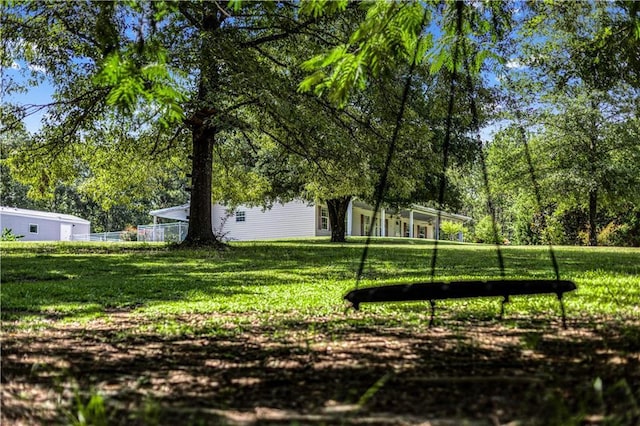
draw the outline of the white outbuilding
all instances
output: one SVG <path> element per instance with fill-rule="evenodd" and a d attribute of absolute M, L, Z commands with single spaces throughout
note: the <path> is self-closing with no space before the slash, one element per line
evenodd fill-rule
<path fill-rule="evenodd" d="M 72 215 L 0 206 L 0 230 L 9 229 L 15 235 L 22 235 L 21 241 L 71 241 L 75 234 L 90 234 L 90 221 Z"/>

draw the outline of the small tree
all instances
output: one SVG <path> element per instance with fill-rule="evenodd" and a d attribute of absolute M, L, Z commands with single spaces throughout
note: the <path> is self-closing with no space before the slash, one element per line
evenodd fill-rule
<path fill-rule="evenodd" d="M 499 244 L 503 242 L 502 233 L 500 228 L 498 224 L 495 225 L 499 228 L 494 232 L 491 216 L 486 215 L 475 225 L 474 236 L 474 241 L 481 243 L 495 244 Z"/>
<path fill-rule="evenodd" d="M 444 236 L 450 240 L 455 240 L 456 235 L 461 232 L 463 232 L 464 228 L 463 224 L 451 221 L 443 221 L 440 225 L 440 229 Z"/>

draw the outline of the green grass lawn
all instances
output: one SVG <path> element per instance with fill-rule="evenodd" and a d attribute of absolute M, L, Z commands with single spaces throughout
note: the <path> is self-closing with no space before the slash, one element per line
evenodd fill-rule
<path fill-rule="evenodd" d="M 321 240 L 301 240 L 249 243 L 234 243 L 227 252 L 169 250 L 163 245 L 137 244 L 96 244 L 4 243 L 2 247 L 2 316 L 6 319 L 55 315 L 71 319 L 98 315 L 112 309 L 133 308 L 141 314 L 156 315 L 189 313 L 227 312 L 281 313 L 307 315 L 322 315 L 342 312 L 344 308 L 343 295 L 355 285 L 355 276 L 363 248 L 362 240 L 336 246 Z M 557 247 L 555 251 L 560 265 L 562 278 L 575 280 L 578 291 L 566 295 L 567 311 L 570 317 L 587 315 L 638 316 L 640 295 L 640 249 Z M 429 281 L 432 246 L 429 242 L 397 240 L 373 241 L 360 285 Z M 439 245 L 437 275 L 439 280 L 499 279 L 495 247 L 452 243 Z M 547 247 L 503 247 L 507 277 L 517 278 L 554 278 Z M 557 311 L 557 302 L 553 296 L 514 297 L 507 312 L 517 316 L 535 315 Z M 499 304 L 496 299 L 442 302 L 448 314 L 458 316 L 489 316 L 494 314 Z M 425 309 L 423 303 L 365 306 L 364 310 L 402 319 Z"/>
<path fill-rule="evenodd" d="M 188 424 L 236 424 L 232 413 L 254 413 L 254 424 L 268 424 L 274 410 L 284 417 L 273 424 L 336 424 L 330 408 L 358 406 L 374 424 L 410 424 L 440 417 L 479 425 L 489 418 L 545 424 L 580 424 L 589 418 L 628 424 L 624 413 L 639 413 L 640 389 L 640 249 L 555 247 L 562 278 L 574 280 L 579 290 L 564 295 L 569 329 L 561 330 L 559 305 L 554 295 L 512 297 L 503 320 L 498 320 L 500 298 L 438 302 L 436 328 L 428 329 L 429 303 L 364 304 L 360 312 L 348 311 L 342 298 L 353 286 L 365 240 L 356 238 L 345 244 L 330 244 L 324 239 L 234 243 L 225 252 L 171 249 L 162 244 L 114 243 L 1 243 L 1 313 L 3 332 L 3 419 L 10 423 L 82 423 L 91 395 L 105 399 L 107 424 L 172 424 L 176 419 Z M 360 286 L 429 281 L 433 243 L 428 241 L 401 239 L 373 239 Z M 499 279 L 495 246 L 440 243 L 436 276 L 438 280 Z M 508 278 L 554 278 L 548 247 L 502 247 Z M 618 395 L 610 388 L 626 394 L 627 408 L 617 409 Z M 605 391 L 593 391 L 596 380 L 604 381 Z M 539 417 L 541 405 L 550 411 L 547 417 Z"/>

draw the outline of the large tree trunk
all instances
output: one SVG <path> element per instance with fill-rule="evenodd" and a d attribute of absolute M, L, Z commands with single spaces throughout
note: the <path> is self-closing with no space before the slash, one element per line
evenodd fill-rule
<path fill-rule="evenodd" d="M 193 152 L 191 157 L 192 163 L 192 178 L 189 219 L 189 226 L 187 236 L 183 243 L 187 246 L 219 246 L 223 245 L 213 233 L 212 218 L 212 181 L 213 149 L 217 132 L 216 128 L 207 123 L 215 113 L 215 109 L 202 106 L 188 121 L 191 127 L 192 135 Z M 209 98 L 208 94 L 211 90 L 201 73 L 198 95 L 198 101 L 199 105 L 205 105 Z M 207 78 L 208 82 L 212 81 Z"/>
<path fill-rule="evenodd" d="M 346 229 L 345 222 L 347 210 L 348 209 L 351 198 L 350 196 L 327 200 L 327 204 L 331 231 L 331 242 L 346 242 Z"/>
<path fill-rule="evenodd" d="M 187 246 L 209 246 L 220 247 L 225 246 L 213 232 L 212 219 L 212 181 L 213 149 L 218 128 L 210 124 L 217 111 L 213 104 L 218 88 L 219 81 L 217 60 L 211 49 L 215 42 L 215 34 L 224 18 L 213 4 L 203 4 L 202 15 L 200 49 L 200 64 L 197 99 L 195 103 L 196 109 L 193 115 L 186 120 L 192 131 L 192 179 L 188 234 L 183 244 Z"/>
<path fill-rule="evenodd" d="M 203 125 L 194 127 L 193 132 L 192 177 L 191 197 L 189 215 L 189 228 L 184 244 L 190 246 L 221 246 L 222 244 L 213 233 L 211 199 L 213 148 L 215 141 L 215 130 Z"/>
<path fill-rule="evenodd" d="M 597 246 L 597 190 L 591 190 L 589 193 L 589 246 Z"/>
<path fill-rule="evenodd" d="M 589 246 L 597 246 L 597 198 L 598 192 L 597 187 L 591 187 L 589 191 L 589 209 L 588 213 L 589 217 Z M 598 126 L 595 118 L 591 124 L 591 133 L 589 136 L 589 155 L 592 178 L 597 177 L 598 151 Z M 591 106 L 594 111 L 598 110 L 599 106 L 598 102 L 592 98 Z"/>

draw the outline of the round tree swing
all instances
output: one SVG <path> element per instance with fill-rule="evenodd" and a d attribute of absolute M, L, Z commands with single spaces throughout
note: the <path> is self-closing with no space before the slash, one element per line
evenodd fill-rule
<path fill-rule="evenodd" d="M 496 280 L 436 281 L 435 277 L 438 249 L 438 239 L 434 239 L 434 248 L 432 253 L 429 282 L 375 286 L 360 288 L 360 283 L 371 240 L 372 230 L 386 190 L 388 171 L 392 161 L 417 61 L 417 44 L 406 80 L 392 138 L 388 150 L 385 164 L 376 193 L 376 199 L 373 216 L 357 273 L 355 288 L 343 296 L 355 310 L 359 310 L 361 303 L 416 301 L 429 301 L 431 308 L 430 327 L 434 322 L 436 300 L 466 298 L 491 297 L 502 297 L 500 319 L 504 314 L 504 307 L 512 295 L 555 294 L 560 303 L 563 327 L 566 328 L 566 317 L 563 300 L 563 293 L 576 290 L 575 282 L 561 279 L 558 265 L 553 248 L 549 244 L 549 256 L 555 275 L 555 279 L 507 279 L 503 257 L 499 242 L 494 209 L 481 137 L 477 106 L 475 101 L 473 80 L 470 69 L 466 47 L 463 43 L 462 53 L 472 119 L 472 127 L 476 134 L 475 138 L 478 146 L 484 187 L 487 194 L 488 203 L 501 278 Z M 462 35 L 462 11 L 458 6 L 457 10 L 456 37 L 453 54 L 453 63 L 447 109 L 446 129 L 443 147 L 443 165 L 438 194 L 438 211 L 436 223 L 440 223 L 446 187 L 446 172 L 448 165 L 451 140 L 453 111 L 457 76 L 457 67 Z M 526 158 L 538 208 L 542 206 L 540 194 L 525 132 L 520 122 L 518 124 L 524 145 Z"/>

